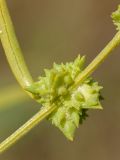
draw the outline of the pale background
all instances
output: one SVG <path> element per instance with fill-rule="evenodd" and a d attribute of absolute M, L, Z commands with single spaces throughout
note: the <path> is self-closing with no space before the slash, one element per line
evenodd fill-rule
<path fill-rule="evenodd" d="M 115 10 L 120 1 L 118 0 L 43 0 L 7 0 L 11 14 L 21 46 L 24 52 L 24 56 L 31 72 L 35 80 L 42 73 L 44 68 L 49 68 L 54 61 L 58 63 L 72 60 L 80 53 L 87 56 L 87 64 L 94 58 L 113 36 L 115 32 L 115 28 L 112 23 L 110 16 L 111 12 Z M 102 85 L 104 86 L 102 93 L 105 98 L 106 99 L 102 102 L 104 109 L 103 111 L 89 111 L 90 116 L 78 130 L 77 130 L 74 142 L 68 142 L 59 130 L 52 126 L 46 121 L 44 121 L 30 132 L 29 134 L 22 139 L 15 145 L 0 157 L 0 160 L 76 160 L 120 160 L 120 47 L 114 51 L 114 52 L 97 70 L 94 75 L 95 79 Z M 8 136 L 38 111 L 40 106 L 32 100 L 26 98 L 26 101 L 12 104 L 5 108 L 0 110 L 0 142 Z M 12 74 L 8 66 L 2 47 L 0 45 L 0 84 L 1 92 L 3 88 L 17 83 Z M 13 94 L 14 99 L 15 94 Z"/>

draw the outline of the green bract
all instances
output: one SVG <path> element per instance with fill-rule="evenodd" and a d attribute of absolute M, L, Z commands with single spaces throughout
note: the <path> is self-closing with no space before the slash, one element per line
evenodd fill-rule
<path fill-rule="evenodd" d="M 86 117 L 87 116 L 86 111 L 89 109 L 102 109 L 99 99 L 100 99 L 100 91 L 102 87 L 98 85 L 98 83 L 94 81 L 90 78 L 86 79 L 79 87 L 74 89 L 71 87 L 74 83 L 77 76 L 82 72 L 85 59 L 85 57 L 82 57 L 78 56 L 75 60 L 74 62 L 58 65 L 59 64 L 54 64 L 52 69 L 49 70 L 45 69 L 45 76 L 43 77 L 39 77 L 39 81 L 34 83 L 33 85 L 26 89 L 31 92 L 35 95 L 38 100 L 39 103 L 45 107 L 55 105 L 57 109 L 50 115 L 49 115 L 48 119 L 57 127 L 61 130 L 68 139 L 73 140 L 73 138 L 75 130 L 79 125 Z"/>
<path fill-rule="evenodd" d="M 118 27 L 115 29 L 120 30 L 120 5 L 119 5 L 117 10 L 116 11 L 112 13 L 112 15 L 113 23 Z"/>

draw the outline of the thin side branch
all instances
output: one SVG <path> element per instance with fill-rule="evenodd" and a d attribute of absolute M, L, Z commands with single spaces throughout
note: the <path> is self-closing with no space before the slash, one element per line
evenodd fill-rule
<path fill-rule="evenodd" d="M 88 77 L 93 73 L 96 69 L 108 56 L 119 44 L 120 46 L 120 31 L 118 32 L 117 32 L 115 36 L 113 38 L 105 47 L 98 55 L 99 56 L 96 56 L 94 60 L 84 69 L 82 73 L 80 73 L 80 75 L 76 78 L 75 83 L 73 86 L 73 87 L 77 87 L 78 86 Z"/>

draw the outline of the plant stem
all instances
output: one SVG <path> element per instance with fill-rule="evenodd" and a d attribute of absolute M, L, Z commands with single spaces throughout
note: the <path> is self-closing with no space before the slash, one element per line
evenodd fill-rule
<path fill-rule="evenodd" d="M 5 0 L 0 0 L 0 36 L 3 47 L 5 51 L 6 56 L 13 73 L 15 76 L 17 80 L 23 88 L 29 85 L 31 85 L 32 81 L 32 78 L 30 74 L 24 61 L 24 59 L 22 55 L 22 51 L 21 50 L 15 34 L 14 28 L 11 20 L 10 16 Z"/>
<path fill-rule="evenodd" d="M 42 120 L 48 116 L 51 112 L 55 110 L 56 107 L 52 106 L 50 107 L 46 109 L 46 108 L 40 111 L 32 118 L 26 123 L 15 132 L 13 134 L 0 144 L 0 153 L 4 152 L 7 149 L 11 146 L 21 138 L 33 128 Z M 85 79 L 97 68 L 99 64 L 103 62 L 103 61 L 110 53 L 120 42 L 120 32 L 118 32 L 114 37 L 108 44 L 100 53 L 88 66 L 77 78 L 73 87 L 73 88 L 79 86 L 83 81 Z"/>
<path fill-rule="evenodd" d="M 9 14 L 6 4 L 5 0 L 0 0 L 0 36 L 5 53 L 12 70 L 16 78 L 22 87 L 24 88 L 32 83 L 32 79 L 30 74 L 27 68 L 23 58 L 22 53 L 17 40 Z M 50 106 L 52 107 L 46 108 L 46 107 L 40 110 L 38 113 L 15 132 L 4 141 L 0 144 L 0 154 L 11 146 L 27 133 L 33 128 L 42 120 L 47 117 L 50 113 L 54 111 L 56 107 L 54 106 Z M 115 36 L 108 44 L 92 62 L 86 67 L 80 75 L 76 78 L 75 83 L 73 86 L 73 88 L 78 86 L 98 67 L 98 65 L 102 63 L 103 61 L 110 53 L 120 42 L 120 32 L 118 32 Z"/>
<path fill-rule="evenodd" d="M 0 0 L 0 37 L 5 53 L 10 66 L 14 75 L 19 83 L 22 87 L 23 89 L 32 84 L 33 82 L 32 78 L 28 70 L 23 57 L 22 55 L 22 51 L 21 50 L 15 34 L 14 28 L 11 20 L 10 15 L 8 10 L 7 5 L 5 0 Z M 0 153 L 1 153 L 11 146 L 13 144 L 16 142 L 24 135 L 28 132 L 35 126 L 43 119 L 53 111 L 56 108 L 52 106 L 48 108 L 42 109 L 26 123 L 10 136 L 4 141 L 0 144 Z M 29 91 L 28 93 L 29 95 L 33 97 L 33 95 L 29 94 Z"/>
<path fill-rule="evenodd" d="M 10 147 L 22 137 L 26 134 L 33 128 L 41 121 L 48 116 L 51 112 L 55 110 L 56 107 L 54 106 L 46 108 L 44 108 L 42 109 L 27 122 L 21 127 L 17 130 L 10 136 L 4 141 L 0 144 L 0 153 L 2 153 L 8 149 Z"/>
<path fill-rule="evenodd" d="M 95 70 L 107 57 L 120 43 L 120 31 L 118 32 L 117 32 L 115 36 L 113 38 L 100 53 L 96 57 L 83 71 L 84 72 L 81 72 L 75 80 L 75 84 L 71 87 L 74 88 L 75 88 L 79 86 L 86 78 L 92 74 Z"/>

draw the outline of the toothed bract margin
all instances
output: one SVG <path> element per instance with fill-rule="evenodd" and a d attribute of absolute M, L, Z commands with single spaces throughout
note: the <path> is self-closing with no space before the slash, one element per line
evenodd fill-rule
<path fill-rule="evenodd" d="M 74 83 L 76 78 L 83 70 L 84 63 L 85 61 L 85 57 L 80 57 L 80 55 L 73 61 L 75 62 L 71 62 L 64 64 L 63 63 L 59 65 L 55 63 L 53 64 L 53 68 L 49 70 L 45 68 L 45 76 L 39 77 L 39 80 L 29 87 L 28 86 L 27 91 L 31 92 L 36 96 L 37 100 L 43 107 L 52 106 L 53 104 L 56 106 L 56 110 L 52 113 L 49 115 L 48 120 L 52 122 L 52 124 L 59 128 L 63 133 L 69 140 L 73 140 L 75 130 L 79 125 L 87 117 L 87 113 L 86 113 L 88 109 L 102 109 L 100 102 L 100 91 L 102 87 L 98 85 L 98 83 L 94 81 L 93 80 L 92 78 L 88 78 L 77 88 L 71 90 L 72 87 L 71 87 Z"/>

